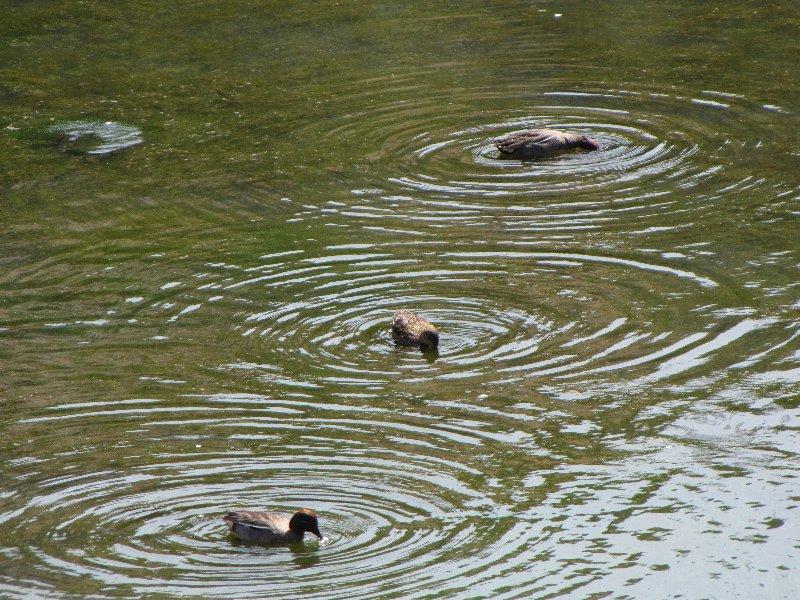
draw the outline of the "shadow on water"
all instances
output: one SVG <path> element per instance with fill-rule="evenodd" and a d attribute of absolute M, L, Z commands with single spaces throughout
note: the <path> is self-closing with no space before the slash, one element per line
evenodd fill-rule
<path fill-rule="evenodd" d="M 303 542 L 281 545 L 271 545 L 255 542 L 250 542 L 239 540 L 234 534 L 228 534 L 227 538 L 233 548 L 252 549 L 252 557 L 255 562 L 263 562 L 263 568 L 270 568 L 269 562 L 272 555 L 276 554 L 289 552 L 296 567 L 302 569 L 313 567 L 320 563 L 319 548 L 319 542 L 315 540 L 308 543 Z"/>
<path fill-rule="evenodd" d="M 439 357 L 439 353 L 438 349 L 422 349 L 421 353 L 427 363 L 432 364 L 436 362 Z"/>

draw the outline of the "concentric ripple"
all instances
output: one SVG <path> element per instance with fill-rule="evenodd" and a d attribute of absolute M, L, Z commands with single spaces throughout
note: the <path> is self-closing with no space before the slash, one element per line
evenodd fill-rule
<path fill-rule="evenodd" d="M 259 309 L 242 311 L 232 332 L 246 340 L 249 354 L 225 368 L 256 378 L 278 390 L 295 392 L 332 389 L 337 393 L 364 393 L 371 396 L 396 385 L 454 396 L 465 388 L 518 385 L 535 386 L 561 381 L 590 386 L 619 373 L 644 380 L 670 378 L 698 367 L 721 351 L 734 363 L 743 358 L 734 347 L 758 331 L 780 327 L 780 318 L 754 315 L 752 310 L 739 308 L 746 294 L 729 280 L 690 270 L 685 261 L 572 252 L 476 247 L 470 251 L 442 250 L 433 245 L 415 253 L 402 245 L 361 244 L 356 246 L 333 246 L 320 256 L 308 257 L 302 252 L 264 256 L 260 265 L 234 269 L 228 264 L 218 272 L 224 281 L 204 283 L 201 289 L 223 305 L 255 306 Z M 436 324 L 442 337 L 437 355 L 393 345 L 389 325 L 394 309 L 414 309 Z M 688 313 L 673 304 L 674 297 L 699 308 Z"/>
<path fill-rule="evenodd" d="M 24 538 L 25 544 L 3 552 L 24 554 L 44 585 L 78 581 L 146 593 L 166 593 L 210 597 L 247 597 L 268 591 L 278 597 L 293 597 L 300 582 L 312 597 L 344 597 L 332 590 L 357 589 L 362 596 L 380 595 L 384 591 L 409 593 L 443 585 L 450 576 L 441 566 L 469 562 L 473 547 L 480 547 L 488 566 L 505 564 L 532 541 L 530 527 L 521 527 L 511 516 L 503 491 L 477 469 L 487 441 L 514 441 L 523 452 L 531 436 L 513 429 L 501 434 L 478 422 L 472 431 L 418 415 L 397 416 L 382 408 L 360 409 L 329 403 L 275 401 L 255 395 L 186 396 L 179 405 L 151 399 L 63 406 L 20 423 L 40 436 L 52 426 L 89 431 L 105 420 L 125 419 L 160 449 L 143 457 L 134 444 L 115 448 L 118 459 L 102 469 L 71 469 L 76 452 L 56 451 L 47 466 L 64 474 L 37 478 L 37 468 L 24 460 L 12 460 L 10 470 L 24 482 L 0 514 L 7 539 Z M 326 544 L 313 541 L 291 548 L 267 548 L 243 544 L 230 537 L 219 515 L 229 507 L 269 508 L 287 512 L 309 505 L 319 512 Z M 453 461 L 446 456 L 456 445 L 473 454 L 476 460 Z M 314 415 L 314 429 L 306 427 L 306 418 Z M 194 428 L 195 441 L 181 441 Z"/>
<path fill-rule="evenodd" d="M 249 3 L 196 3 L 177 14 L 145 1 L 146 27 L 109 3 L 15 3 L 10 11 L 0 101 L 5 131 L 0 291 L 0 598 L 187 598 L 614 598 L 692 597 L 796 598 L 800 541 L 796 525 L 800 405 L 798 111 L 791 2 L 754 10 L 752 3 L 557 3 Z M 219 515 L 231 507 L 291 512 L 302 505 L 318 510 L 326 543 L 311 539 L 291 548 L 241 544 L 231 537 Z M 535 127 L 581 132 L 598 139 L 602 149 L 527 161 L 502 159 L 491 142 L 505 133 Z M 395 308 L 411 308 L 433 321 L 442 333 L 438 355 L 393 345 L 388 324 Z M 108 115 L 99 121 L 55 122 L 55 115 Z M 103 160 L 65 160 L 58 150 Z"/>
<path fill-rule="evenodd" d="M 753 138 L 767 123 L 780 131 L 796 120 L 793 115 L 768 110 L 761 102 L 740 97 L 720 101 L 718 93 L 707 90 L 685 95 L 633 89 L 613 90 L 587 87 L 587 91 L 546 91 L 514 97 L 520 90 L 508 89 L 507 94 L 485 89 L 454 90 L 460 101 L 455 103 L 429 97 L 380 103 L 370 99 L 369 108 L 326 121 L 324 130 L 317 123 L 306 134 L 316 147 L 358 147 L 364 156 L 337 171 L 337 179 L 357 183 L 318 211 L 306 205 L 294 221 L 316 216 L 327 221 L 361 225 L 397 232 L 435 235 L 440 227 L 471 227 L 502 224 L 503 229 L 525 232 L 625 231 L 635 233 L 681 229 L 726 208 L 717 204 L 738 190 L 752 195 L 762 188 L 775 195 L 791 192 L 793 183 L 753 176 L 753 168 L 744 168 L 743 158 L 770 171 L 769 163 L 783 152 L 778 140 L 768 146 Z M 520 161 L 502 157 L 491 141 L 508 132 L 531 128 L 550 128 L 586 134 L 599 141 L 601 148 L 595 152 L 574 151 L 544 159 Z M 406 94 L 410 81 L 386 81 L 383 98 Z M 352 104 L 364 100 L 355 95 Z M 487 102 L 497 106 L 487 111 Z"/>
<path fill-rule="evenodd" d="M 606 586 L 617 580 L 616 570 L 646 574 L 652 566 L 634 553 L 643 535 L 663 540 L 688 520 L 701 528 L 707 518 L 723 524 L 731 537 L 784 538 L 790 533 L 769 531 L 791 516 L 790 486 L 774 485 L 785 506 L 756 528 L 737 507 L 731 515 L 732 491 L 706 489 L 707 510 L 699 516 L 692 501 L 697 477 L 714 477 L 714 470 L 689 459 L 698 449 L 685 439 L 696 426 L 684 421 L 668 431 L 668 445 L 653 439 L 632 453 L 616 435 L 605 441 L 619 457 L 599 467 L 570 461 L 559 441 L 550 438 L 554 427 L 579 447 L 595 437 L 596 424 L 559 410 L 547 411 L 527 403 L 494 410 L 485 406 L 435 401 L 422 410 L 297 399 L 277 400 L 255 394 L 184 395 L 170 400 L 151 398 L 63 404 L 40 410 L 17 422 L 16 433 L 49 445 L 49 456 L 32 460 L 23 444 L 9 449 L 1 474 L 16 481 L 15 491 L 5 496 L 0 516 L 3 533 L 2 557 L 20 564 L 13 572 L 0 573 L 0 584 L 10 597 L 23 597 L 19 572 L 32 579 L 39 594 L 76 589 L 83 597 L 111 594 L 244 598 L 267 593 L 277 598 L 295 598 L 300 585 L 306 598 L 424 597 L 480 590 L 482 595 L 519 598 L 541 593 L 567 594 L 576 587 Z M 266 547 L 241 543 L 231 537 L 219 516 L 230 506 L 291 512 L 302 505 L 318 510 L 325 544 L 313 538 L 293 547 Z M 792 459 L 753 449 L 746 470 L 766 460 L 775 474 L 790 471 Z M 654 482 L 641 476 L 643 454 L 669 466 Z M 111 424 L 125 427 L 125 440 L 95 434 Z M 616 553 L 597 544 L 614 529 Z M 744 487 L 735 495 L 759 500 L 759 491 Z M 597 564 L 588 569 L 582 555 L 595 553 Z M 687 552 L 700 550 L 693 540 L 680 540 Z M 747 555 L 750 562 L 765 567 L 770 559 Z"/>
<path fill-rule="evenodd" d="M 396 149 L 412 153 L 418 158 L 415 175 L 390 178 L 391 182 L 414 190 L 458 195 L 501 196 L 531 196 L 556 193 L 567 189 L 580 193 L 602 186 L 613 192 L 614 186 L 634 186 L 637 180 L 648 177 L 666 177 L 679 171 L 697 150 L 696 146 L 683 148 L 658 138 L 644 129 L 620 124 L 599 122 L 567 114 L 566 118 L 524 117 L 453 132 L 445 142 L 435 142 L 420 148 Z M 496 138 L 513 131 L 535 128 L 552 128 L 589 135 L 601 145 L 600 150 L 592 152 L 574 151 L 539 160 L 517 160 L 503 157 L 491 142 Z M 460 178 L 455 174 L 460 170 L 464 173 Z"/>

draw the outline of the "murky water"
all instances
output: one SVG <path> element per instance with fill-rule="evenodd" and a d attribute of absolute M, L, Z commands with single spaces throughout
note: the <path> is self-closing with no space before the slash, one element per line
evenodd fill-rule
<path fill-rule="evenodd" d="M 485 598 L 794 598 L 798 587 L 800 331 L 800 203 L 796 39 L 800 18 L 793 3 L 628 3 L 530 2 L 380 5 L 218 3 L 171 11 L 145 3 L 103 6 L 65 3 L 8 3 L 0 53 L 2 236 L 0 243 L 0 448 L 0 597 L 97 598 L 130 597 Z M 327 542 L 282 549 L 240 545 L 229 537 L 219 515 L 229 507 L 288 510 L 316 508 Z M 530 162 L 499 159 L 490 140 L 511 130 L 542 126 L 592 134 L 603 149 Z M 438 357 L 392 345 L 387 323 L 397 307 L 414 308 L 437 325 L 442 336 Z"/>

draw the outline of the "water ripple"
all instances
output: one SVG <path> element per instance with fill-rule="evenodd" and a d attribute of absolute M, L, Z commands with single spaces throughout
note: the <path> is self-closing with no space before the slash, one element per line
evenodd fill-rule
<path fill-rule="evenodd" d="M 650 90 L 548 91 L 516 98 L 513 86 L 505 95 L 493 89 L 452 90 L 461 101 L 445 103 L 436 96 L 370 104 L 364 111 L 352 111 L 305 132 L 321 148 L 330 144 L 363 147 L 363 158 L 339 170 L 337 179 L 362 182 L 323 206 L 297 211 L 294 222 L 314 218 L 370 227 L 374 221 L 395 232 L 434 234 L 445 225 L 458 228 L 501 224 L 504 231 L 546 233 L 615 230 L 635 233 L 684 228 L 719 208 L 715 205 L 735 191 L 754 191 L 770 184 L 788 192 L 786 185 L 752 176 L 752 169 L 742 170 L 740 153 L 751 146 L 753 129 L 762 127 L 764 111 L 760 104 L 741 97 L 724 102 Z M 501 157 L 491 140 L 511 131 L 543 127 L 588 134 L 600 143 L 600 151 L 567 153 L 546 159 L 523 161 Z M 758 143 L 750 159 L 768 163 L 777 146 L 766 147 Z M 396 80 L 385 80 L 385 97 L 403 96 Z M 495 110 L 485 108 L 490 100 L 498 106 Z M 358 93 L 349 101 L 359 102 Z"/>
<path fill-rule="evenodd" d="M 441 564 L 468 560 L 475 545 L 492 557 L 488 564 L 501 564 L 529 542 L 524 530 L 515 526 L 501 488 L 487 483 L 477 464 L 446 458 L 454 446 L 480 447 L 495 440 L 525 446 L 529 435 L 518 431 L 501 435 L 486 423 L 465 428 L 420 416 L 399 416 L 383 409 L 378 421 L 374 410 L 294 401 L 275 402 L 257 395 L 220 395 L 186 398 L 193 421 L 180 417 L 183 411 L 152 399 L 128 401 L 126 411 L 148 435 L 203 424 L 195 452 L 177 451 L 174 439 L 145 457 L 120 447 L 123 468 L 91 469 L 38 479 L 30 495 L 13 499 L 0 514 L 0 520 L 12 538 L 16 532 L 27 539 L 26 553 L 43 578 L 89 578 L 97 585 L 127 586 L 141 593 L 181 593 L 208 597 L 242 595 L 268 590 L 281 596 L 291 596 L 299 580 L 317 591 L 312 596 L 330 597 L 331 589 L 355 585 L 365 594 L 378 593 L 387 586 L 408 592 L 444 579 Z M 236 506 L 290 511 L 301 505 L 313 506 L 321 515 L 321 527 L 330 542 L 290 548 L 262 548 L 243 545 L 230 538 L 219 517 L 225 508 Z M 120 419 L 121 412 L 108 405 L 88 403 L 58 407 L 56 414 L 27 421 L 38 426 L 66 416 L 81 427 L 97 428 L 98 419 Z M 267 455 L 237 448 L 237 444 L 258 442 L 272 449 Z M 67 465 L 72 457 L 60 454 L 49 460 Z M 303 425 L 312 412 L 316 416 L 313 430 Z M 243 584 L 231 583 L 231 568 Z M 224 439 L 228 450 L 212 450 Z M 286 567 L 296 574 L 287 580 Z"/>
<path fill-rule="evenodd" d="M 448 396 L 472 386 L 504 386 L 563 378 L 584 380 L 584 386 L 615 371 L 626 371 L 642 382 L 699 367 L 710 354 L 728 354 L 731 364 L 743 359 L 733 347 L 759 330 L 773 328 L 780 322 L 775 318 L 751 318 L 752 312 L 739 310 L 743 292 L 733 282 L 690 270 L 690 263 L 672 264 L 635 257 L 561 251 L 481 250 L 437 250 L 435 246 L 416 252 L 393 244 L 345 244 L 313 258 L 300 254 L 265 260 L 254 266 L 237 268 L 238 278 L 226 267 L 224 284 L 204 284 L 210 293 L 223 292 L 228 302 L 260 308 L 241 312 L 233 331 L 249 341 L 252 357 L 227 364 L 227 369 L 248 374 L 271 386 L 295 393 L 334 388 L 338 394 L 361 392 L 372 397 L 391 387 L 449 386 Z M 435 323 L 441 334 L 439 352 L 433 356 L 393 345 L 389 325 L 393 309 L 413 308 Z M 707 309 L 685 313 L 671 304 L 673 297 Z"/>

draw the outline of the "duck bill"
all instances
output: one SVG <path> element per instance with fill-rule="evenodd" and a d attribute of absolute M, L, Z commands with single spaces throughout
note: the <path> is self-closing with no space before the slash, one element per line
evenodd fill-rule
<path fill-rule="evenodd" d="M 319 530 L 318 526 L 317 528 L 309 531 L 316 536 L 321 540 L 323 539 L 323 536 Z"/>

